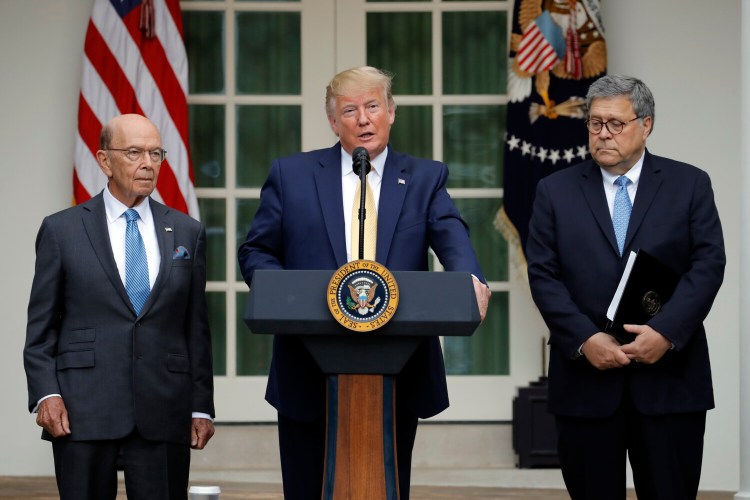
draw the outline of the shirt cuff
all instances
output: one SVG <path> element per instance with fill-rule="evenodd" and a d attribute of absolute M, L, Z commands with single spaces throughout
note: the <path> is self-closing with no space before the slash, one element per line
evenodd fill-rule
<path fill-rule="evenodd" d="M 214 420 L 209 414 L 198 412 L 192 412 L 192 418 L 198 418 L 207 419 L 213 422 Z"/>
<path fill-rule="evenodd" d="M 63 397 L 59 394 L 51 394 L 46 396 L 45 396 L 38 400 L 37 404 L 32 411 L 32 413 L 37 413 L 38 411 L 39 406 L 43 400 L 53 397 Z"/>

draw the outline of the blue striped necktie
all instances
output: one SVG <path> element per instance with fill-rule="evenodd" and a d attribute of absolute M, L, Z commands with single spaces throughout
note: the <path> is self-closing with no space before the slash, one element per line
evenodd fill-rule
<path fill-rule="evenodd" d="M 125 213 L 127 224 L 125 238 L 125 287 L 132 304 L 137 314 L 140 314 L 141 310 L 147 299 L 150 292 L 150 287 L 147 258 L 144 243 L 138 228 L 137 221 L 139 216 L 137 211 L 133 209 L 128 209 Z"/>
<path fill-rule="evenodd" d="M 620 176 L 614 181 L 617 188 L 614 202 L 614 206 L 612 219 L 618 247 L 620 256 L 623 254 L 625 239 L 630 216 L 632 210 L 632 206 L 628 192 L 627 186 L 631 183 L 630 179 L 624 176 Z"/>

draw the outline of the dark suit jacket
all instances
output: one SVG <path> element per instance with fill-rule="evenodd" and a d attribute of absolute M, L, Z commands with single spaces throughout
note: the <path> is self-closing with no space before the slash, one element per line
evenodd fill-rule
<path fill-rule="evenodd" d="M 136 315 L 117 270 L 108 233 L 102 193 L 88 201 L 45 218 L 36 241 L 37 261 L 28 310 L 27 336 L 24 356 L 29 396 L 29 409 L 33 409 L 40 398 L 53 393 L 61 394 L 68 410 L 73 440 L 97 440 L 121 438 L 137 427 L 144 439 L 189 444 L 192 411 L 214 415 L 211 345 L 205 302 L 205 232 L 200 222 L 150 199 L 161 259 L 158 277 L 140 315 Z M 187 249 L 187 258 L 173 258 L 179 245 Z"/>
<path fill-rule="evenodd" d="M 605 328 L 606 313 L 627 259 L 619 257 L 611 218 L 605 196 L 600 168 L 592 161 L 587 161 L 544 178 L 538 185 L 527 247 L 528 272 L 533 297 L 550 330 L 549 405 L 552 412 L 563 416 L 602 417 L 613 414 L 625 390 L 629 391 L 638 410 L 646 415 L 703 411 L 714 406 L 707 342 L 703 324 L 722 282 L 725 260 L 722 231 L 708 175 L 695 167 L 646 153 L 625 242 L 624 256 L 632 250 L 643 249 L 683 275 L 671 299 L 648 324 L 677 346 L 654 365 L 632 364 L 623 369 L 597 370 L 583 357 L 575 359 L 577 350 L 587 338 Z"/>
<path fill-rule="evenodd" d="M 341 146 L 337 144 L 332 148 L 303 153 L 286 158 L 275 160 L 261 194 L 261 202 L 246 241 L 239 249 L 239 263 L 246 281 L 250 286 L 255 269 L 337 269 L 347 262 L 341 180 Z M 378 230 L 376 260 L 392 271 L 428 271 L 428 246 L 435 251 L 446 270 L 470 272 L 483 280 L 466 225 L 444 187 L 449 173 L 443 163 L 408 156 L 389 149 L 382 180 L 378 211 Z M 325 378 L 298 339 L 276 335 L 266 398 L 282 415 L 299 420 L 311 420 L 324 414 Z M 422 344 L 397 379 L 399 404 L 407 404 L 415 415 L 425 418 L 437 414 L 448 406 L 444 366 L 438 339 L 433 337 Z"/>

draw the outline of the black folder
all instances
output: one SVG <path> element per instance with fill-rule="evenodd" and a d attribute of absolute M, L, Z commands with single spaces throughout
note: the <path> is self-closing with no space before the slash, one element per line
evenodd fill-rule
<path fill-rule="evenodd" d="M 621 344 L 630 343 L 635 339 L 635 335 L 624 330 L 623 324 L 645 324 L 660 311 L 663 306 L 671 297 L 681 276 L 662 262 L 641 249 L 636 252 L 631 252 L 629 259 L 607 313 L 608 322 L 604 331 L 614 336 Z"/>

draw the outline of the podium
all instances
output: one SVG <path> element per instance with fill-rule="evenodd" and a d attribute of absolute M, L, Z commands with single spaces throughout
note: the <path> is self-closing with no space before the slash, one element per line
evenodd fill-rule
<path fill-rule="evenodd" d="M 399 287 L 399 307 L 389 323 L 376 330 L 368 332 L 354 332 L 340 325 L 331 315 L 326 302 L 326 291 L 334 270 L 255 270 L 244 316 L 246 324 L 254 334 L 297 335 L 327 377 L 326 451 L 322 499 L 399 500 L 395 429 L 395 375 L 399 373 L 422 341 L 431 336 L 471 336 L 480 322 L 471 274 L 455 272 L 393 272 Z"/>

